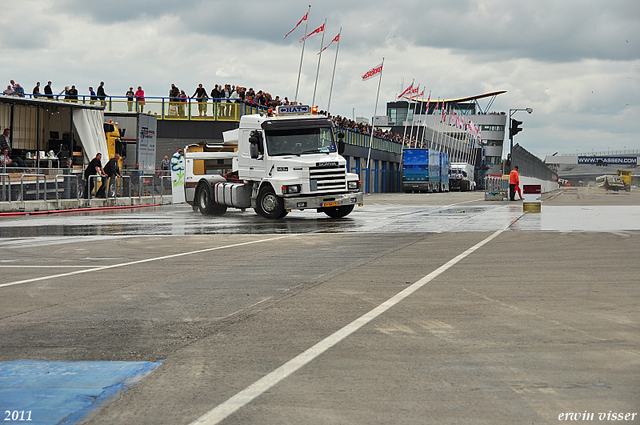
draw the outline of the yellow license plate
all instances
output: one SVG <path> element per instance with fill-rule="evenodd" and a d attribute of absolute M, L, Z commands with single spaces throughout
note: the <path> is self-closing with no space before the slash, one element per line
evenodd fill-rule
<path fill-rule="evenodd" d="M 322 207 L 335 207 L 339 206 L 339 203 L 337 202 L 324 202 L 326 203 L 322 203 Z"/>

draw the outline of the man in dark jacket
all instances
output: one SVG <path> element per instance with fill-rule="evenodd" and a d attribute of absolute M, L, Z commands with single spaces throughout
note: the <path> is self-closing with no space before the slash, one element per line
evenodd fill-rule
<path fill-rule="evenodd" d="M 85 170 L 84 175 L 86 183 L 85 186 L 85 198 L 89 199 L 89 195 L 93 190 L 94 185 L 95 187 L 95 178 L 93 179 L 90 177 L 96 175 L 105 176 L 102 166 L 101 160 L 102 156 L 101 153 L 97 153 L 96 157 L 90 162 L 88 166 Z"/>
<path fill-rule="evenodd" d="M 101 102 L 101 105 L 106 108 L 107 104 L 106 97 L 109 96 L 105 93 L 104 86 L 104 82 L 101 82 L 97 90 L 97 95 Z"/>
<path fill-rule="evenodd" d="M 119 163 L 120 155 L 115 153 L 115 156 L 108 161 L 104 168 L 104 172 L 105 174 L 102 178 L 102 184 L 98 191 L 97 196 L 104 198 L 106 197 L 106 189 L 110 187 L 115 183 L 115 177 L 122 177 L 120 173 L 119 166 L 118 161 Z"/>
<path fill-rule="evenodd" d="M 44 92 L 47 98 L 53 99 L 53 93 L 51 85 L 52 83 L 53 82 L 49 81 L 48 82 L 44 89 Z"/>

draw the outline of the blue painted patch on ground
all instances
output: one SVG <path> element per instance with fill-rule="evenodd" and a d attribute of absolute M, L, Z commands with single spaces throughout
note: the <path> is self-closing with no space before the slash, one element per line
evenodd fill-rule
<path fill-rule="evenodd" d="M 116 396 L 125 391 L 129 386 L 138 382 L 159 366 L 161 362 L 66 362 L 24 360 L 0 364 L 0 419 L 4 423 L 26 423 L 35 425 L 76 424 L 89 413 L 106 404 Z"/>

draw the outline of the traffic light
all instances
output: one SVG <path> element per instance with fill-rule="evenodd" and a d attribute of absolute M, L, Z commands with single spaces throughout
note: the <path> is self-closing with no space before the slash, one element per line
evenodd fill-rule
<path fill-rule="evenodd" d="M 511 120 L 510 133 L 510 137 L 512 137 L 519 133 L 523 129 L 519 127 L 519 126 L 523 124 L 523 122 L 518 120 L 512 119 Z"/>

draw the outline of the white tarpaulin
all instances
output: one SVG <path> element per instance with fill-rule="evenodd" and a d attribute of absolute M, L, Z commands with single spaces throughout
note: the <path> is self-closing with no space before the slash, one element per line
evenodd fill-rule
<path fill-rule="evenodd" d="M 171 171 L 172 193 L 172 204 L 185 203 L 185 189 L 184 191 L 185 183 L 184 173 L 185 167 L 185 160 L 184 156 L 179 154 L 176 152 L 173 156 L 171 160 Z"/>
<path fill-rule="evenodd" d="M 76 108 L 73 111 L 73 122 L 83 148 L 86 163 L 90 162 L 98 152 L 102 154 L 102 161 L 103 167 L 109 159 L 107 144 L 104 131 L 104 110 Z"/>

